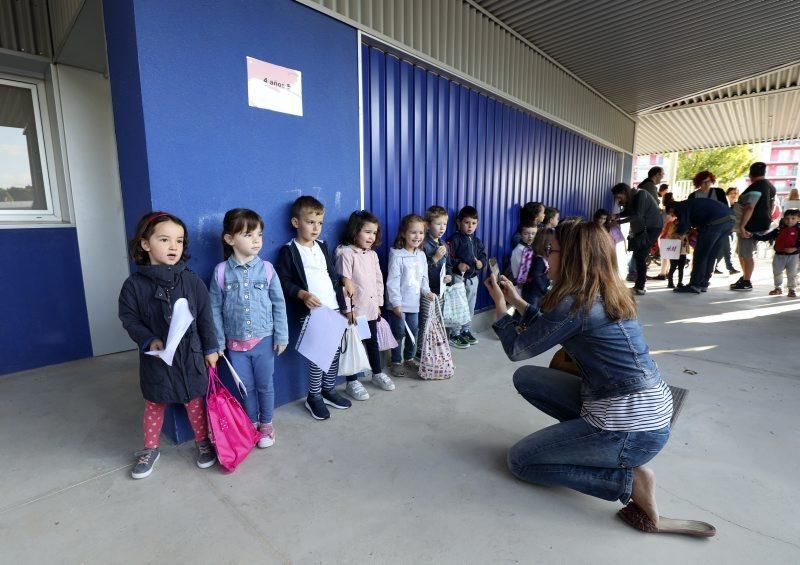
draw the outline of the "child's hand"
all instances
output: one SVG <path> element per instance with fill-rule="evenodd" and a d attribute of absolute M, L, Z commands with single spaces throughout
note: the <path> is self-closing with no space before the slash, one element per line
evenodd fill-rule
<path fill-rule="evenodd" d="M 343 278 L 343 284 L 346 296 L 350 298 L 354 297 L 356 289 L 354 284 L 351 279 L 347 278 Z"/>
<path fill-rule="evenodd" d="M 207 367 L 211 367 L 211 368 L 215 367 L 219 358 L 219 354 L 217 353 L 210 353 L 212 354 L 205 355 L 205 363 Z"/>
<path fill-rule="evenodd" d="M 164 344 L 162 340 L 158 339 L 155 339 L 150 343 L 149 348 L 150 351 L 159 350 L 163 350 L 164 348 Z"/>
<path fill-rule="evenodd" d="M 355 324 L 355 319 L 354 312 L 352 311 L 346 313 L 346 316 L 349 324 L 351 325 Z"/>
<path fill-rule="evenodd" d="M 445 284 L 449 284 L 452 280 L 452 276 L 450 275 L 445 275 L 444 279 L 443 280 Z"/>
<path fill-rule="evenodd" d="M 403 312 L 399 306 L 392 308 L 393 313 L 397 316 L 401 318 L 404 318 Z"/>
<path fill-rule="evenodd" d="M 304 303 L 307 308 L 312 309 L 318 307 L 322 305 L 320 299 L 313 294 L 307 291 L 301 291 L 301 294 L 299 296 Z"/>
<path fill-rule="evenodd" d="M 277 354 L 278 356 L 280 355 L 286 350 L 287 346 L 286 344 L 275 344 L 274 346 L 274 350 Z"/>
<path fill-rule="evenodd" d="M 479 260 L 476 259 L 475 261 L 476 269 L 478 269 L 479 270 L 483 268 L 483 263 Z"/>
<path fill-rule="evenodd" d="M 460 262 L 457 267 L 462 274 L 468 270 L 469 269 L 469 265 L 465 263 L 461 262 Z"/>
<path fill-rule="evenodd" d="M 426 296 L 427 299 L 432 301 L 437 298 L 437 295 L 435 293 L 431 292 L 429 292 Z"/>
<path fill-rule="evenodd" d="M 436 262 L 437 262 L 447 254 L 447 247 L 444 245 L 440 245 L 437 249 L 433 257 L 435 263 Z"/>

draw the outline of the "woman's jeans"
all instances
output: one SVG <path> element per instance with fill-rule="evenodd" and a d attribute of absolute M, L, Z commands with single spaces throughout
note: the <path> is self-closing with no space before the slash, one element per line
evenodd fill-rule
<path fill-rule="evenodd" d="M 708 287 L 722 242 L 729 237 L 734 224 L 732 220 L 719 224 L 704 226 L 699 229 L 690 278 L 689 285 L 700 289 Z"/>
<path fill-rule="evenodd" d="M 251 351 L 239 352 L 228 350 L 227 354 L 232 365 L 244 384 L 247 394 L 243 399 L 243 406 L 252 422 L 271 423 L 273 418 L 275 397 L 273 379 L 275 353 L 273 349 L 273 336 L 264 337 Z"/>
<path fill-rule="evenodd" d="M 403 322 L 404 318 L 416 341 L 418 340 L 418 335 L 419 313 L 404 313 L 405 318 L 400 317 L 392 312 L 389 315 L 389 320 L 393 335 L 398 343 L 398 347 L 391 349 L 391 363 L 399 363 L 405 360 L 413 359 L 416 346 L 408 336 Z M 405 338 L 405 344 L 402 343 Z"/>
<path fill-rule="evenodd" d="M 529 435 L 511 448 L 508 455 L 508 464 L 512 473 L 520 479 L 542 485 L 560 485 L 606 500 L 618 500 L 627 505 L 632 491 L 633 469 L 647 463 L 663 448 L 669 437 L 669 426 L 654 431 L 638 432 L 608 431 L 594 427 L 580 417 L 581 399 L 580 395 L 581 381 L 579 377 L 558 370 L 534 366 L 525 366 L 516 371 L 513 379 L 516 389 L 530 403 L 561 422 Z"/>

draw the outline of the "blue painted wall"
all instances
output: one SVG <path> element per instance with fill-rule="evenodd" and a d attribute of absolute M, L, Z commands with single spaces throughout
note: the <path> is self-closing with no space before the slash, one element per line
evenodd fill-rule
<path fill-rule="evenodd" d="M 91 356 L 92 352 L 76 232 L 75 228 L 32 229 L 0 230 L 0 258 L 4 266 L 0 271 L 0 294 L 3 298 L 2 315 L 0 319 L 0 348 L 3 352 L 0 375 Z"/>
<path fill-rule="evenodd" d="M 423 215 L 426 208 L 434 204 L 442 205 L 452 213 L 447 236 L 453 231 L 456 212 L 464 205 L 475 205 L 481 217 L 477 233 L 486 245 L 488 255 L 504 259 L 511 254 L 510 240 L 517 227 L 520 206 L 529 201 L 540 201 L 560 209 L 562 218 L 571 215 L 591 216 L 596 208 L 611 206 L 610 188 L 619 180 L 620 154 L 527 113 L 365 44 L 362 49 L 364 124 L 364 150 L 365 206 L 380 218 L 386 234 L 380 254 L 385 258 L 403 215 L 414 212 Z M 488 306 L 491 301 L 481 285 L 477 307 Z"/>
<path fill-rule="evenodd" d="M 336 240 L 349 213 L 360 206 L 358 107 L 358 48 L 356 30 L 290 0 L 242 0 L 234 2 L 208 1 L 106 0 L 105 7 L 109 59 L 127 229 L 130 236 L 143 207 L 168 210 L 186 221 L 190 237 L 191 268 L 206 279 L 222 256 L 219 242 L 222 217 L 227 209 L 241 206 L 254 208 L 266 221 L 263 257 L 274 261 L 278 248 L 293 236 L 289 221 L 289 205 L 300 194 L 313 194 L 327 206 L 323 239 Z M 302 71 L 304 117 L 300 117 L 248 107 L 246 56 Z M 305 394 L 306 381 L 301 372 L 299 355 L 290 351 L 280 358 L 275 374 L 277 403 L 283 403 Z"/>

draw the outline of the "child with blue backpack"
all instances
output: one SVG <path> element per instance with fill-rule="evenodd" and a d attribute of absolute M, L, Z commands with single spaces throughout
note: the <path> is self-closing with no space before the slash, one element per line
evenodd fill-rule
<path fill-rule="evenodd" d="M 288 344 L 288 327 L 285 300 L 279 277 L 275 273 L 273 266 L 259 257 L 262 246 L 264 221 L 255 211 L 237 207 L 224 215 L 222 241 L 223 253 L 226 260 L 216 266 L 210 285 L 211 305 L 220 353 L 227 348 L 229 361 L 245 386 L 244 408 L 260 435 L 258 445 L 261 449 L 271 446 L 275 443 L 275 429 L 273 425 L 274 403 L 275 397 L 273 379 L 275 357 L 283 352 Z"/>

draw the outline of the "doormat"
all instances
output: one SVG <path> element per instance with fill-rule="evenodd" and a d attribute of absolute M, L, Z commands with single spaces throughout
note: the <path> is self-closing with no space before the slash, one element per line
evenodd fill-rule
<path fill-rule="evenodd" d="M 688 395 L 688 390 L 680 387 L 669 385 L 673 400 L 673 412 L 670 424 L 671 428 L 675 424 L 687 395 Z"/>

